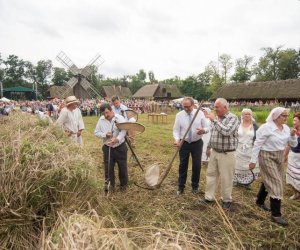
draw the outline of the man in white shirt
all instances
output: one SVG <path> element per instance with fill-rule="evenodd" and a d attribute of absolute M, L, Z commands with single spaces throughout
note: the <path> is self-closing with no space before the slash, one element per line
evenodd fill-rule
<path fill-rule="evenodd" d="M 203 145 L 202 136 L 205 133 L 209 132 L 209 128 L 207 126 L 205 117 L 203 112 L 200 110 L 195 120 L 180 149 L 179 154 L 180 160 L 179 171 L 178 186 L 177 195 L 183 194 L 187 177 L 187 173 L 190 154 L 192 158 L 192 178 L 191 176 L 192 192 L 195 194 L 199 192 L 199 185 L 201 166 L 201 158 Z M 182 102 L 183 110 L 176 114 L 175 123 L 173 129 L 173 136 L 175 140 L 174 145 L 178 147 L 196 112 L 194 108 L 194 102 L 193 98 L 189 97 L 185 97 Z"/>
<path fill-rule="evenodd" d="M 125 190 L 127 186 L 128 180 L 127 157 L 127 147 L 125 141 L 126 130 L 119 130 L 115 124 L 125 122 L 125 118 L 123 116 L 116 114 L 112 111 L 112 107 L 107 103 L 105 103 L 100 106 L 100 112 L 101 116 L 97 124 L 94 132 L 96 137 L 103 139 L 103 145 L 102 149 L 105 169 L 105 178 L 106 184 L 110 184 L 113 190 L 115 186 L 115 181 L 114 168 L 116 162 L 119 170 L 119 174 L 120 186 L 121 190 Z M 108 192 L 107 185 L 105 191 Z"/>
<path fill-rule="evenodd" d="M 83 121 L 82 117 L 81 112 L 78 107 L 79 101 L 75 96 L 70 96 L 66 98 L 65 102 L 66 106 L 62 109 L 56 122 L 56 124 L 61 125 L 73 142 L 80 144 L 83 144 L 82 138 L 81 134 L 85 127 Z"/>
<path fill-rule="evenodd" d="M 122 115 L 125 119 L 126 121 L 127 119 L 126 113 L 125 111 L 129 109 L 124 105 L 121 102 L 119 97 L 117 96 L 113 96 L 111 100 L 112 104 L 112 110 L 115 114 Z"/>

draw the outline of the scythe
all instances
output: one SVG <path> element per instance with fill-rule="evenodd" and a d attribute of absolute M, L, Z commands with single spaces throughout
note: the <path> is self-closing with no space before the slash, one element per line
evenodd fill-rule
<path fill-rule="evenodd" d="M 145 181 L 147 185 L 148 186 L 143 186 L 136 183 L 134 184 L 139 187 L 150 190 L 154 190 L 160 188 L 161 185 L 166 178 L 170 171 L 172 167 L 174 161 L 182 145 L 192 126 L 200 110 L 201 110 L 203 101 L 201 101 L 198 108 L 185 133 L 183 137 L 172 158 L 167 167 L 164 171 L 160 177 L 159 174 L 159 167 L 156 165 L 152 165 L 148 167 L 145 173 Z"/>

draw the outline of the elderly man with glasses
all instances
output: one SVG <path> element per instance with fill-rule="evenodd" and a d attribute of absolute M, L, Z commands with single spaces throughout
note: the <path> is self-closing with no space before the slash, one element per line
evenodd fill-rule
<path fill-rule="evenodd" d="M 179 151 L 180 162 L 179 167 L 179 171 L 178 186 L 177 195 L 183 194 L 186 182 L 187 177 L 187 173 L 190 154 L 192 159 L 192 175 L 191 179 L 192 191 L 195 194 L 199 192 L 199 185 L 201 166 L 201 160 L 202 150 L 203 146 L 202 135 L 209 132 L 204 114 L 201 110 L 198 114 L 195 120 Z M 194 108 L 194 99 L 190 97 L 185 97 L 182 102 L 183 110 L 176 114 L 175 123 L 173 129 L 173 136 L 175 140 L 174 145 L 178 147 L 179 146 L 184 135 L 192 120 L 196 113 L 196 111 Z"/>

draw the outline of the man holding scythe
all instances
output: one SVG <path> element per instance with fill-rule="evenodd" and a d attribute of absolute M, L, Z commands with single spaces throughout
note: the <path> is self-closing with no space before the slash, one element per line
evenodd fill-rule
<path fill-rule="evenodd" d="M 182 102 L 183 110 L 176 114 L 175 123 L 173 129 L 173 136 L 175 140 L 174 145 L 178 147 L 180 146 L 181 140 L 185 139 L 179 151 L 180 164 L 179 165 L 179 171 L 178 186 L 177 195 L 183 194 L 186 182 L 189 159 L 191 154 L 192 160 L 192 178 L 191 176 L 192 192 L 196 195 L 199 191 L 199 185 L 201 166 L 201 160 L 202 150 L 203 146 L 202 135 L 209 132 L 209 127 L 207 127 L 206 119 L 203 112 L 200 110 L 192 125 L 190 129 L 186 138 L 183 138 L 185 133 L 192 122 L 193 118 L 196 114 L 196 110 L 194 108 L 194 99 L 190 97 L 185 97 Z"/>
<path fill-rule="evenodd" d="M 114 166 L 116 162 L 119 170 L 119 174 L 120 186 L 121 190 L 126 190 L 128 181 L 127 156 L 127 147 L 125 141 L 126 130 L 119 130 L 116 125 L 116 123 L 122 123 L 126 121 L 123 116 L 114 113 L 111 106 L 107 103 L 105 103 L 100 106 L 100 112 L 101 116 L 96 126 L 95 131 L 95 136 L 103 139 L 103 145 L 102 149 L 105 169 L 105 179 L 106 183 L 105 192 L 107 192 L 110 185 L 114 190 L 115 184 Z"/>

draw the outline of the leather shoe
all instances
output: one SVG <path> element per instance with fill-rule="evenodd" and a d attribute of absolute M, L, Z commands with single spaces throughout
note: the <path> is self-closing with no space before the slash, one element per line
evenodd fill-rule
<path fill-rule="evenodd" d="M 193 194 L 198 194 L 199 193 L 199 189 L 197 188 L 193 188 L 192 191 Z"/>
<path fill-rule="evenodd" d="M 283 226 L 287 226 L 288 224 L 281 216 L 277 217 L 273 216 L 271 216 L 271 220 L 276 223 Z"/>
<path fill-rule="evenodd" d="M 257 206 L 263 210 L 268 212 L 272 210 L 264 204 L 260 204 L 256 203 Z"/>
<path fill-rule="evenodd" d="M 232 202 L 222 202 L 222 208 L 226 210 L 229 210 L 232 204 Z"/>
<path fill-rule="evenodd" d="M 209 205 L 213 204 L 214 201 L 212 201 L 204 198 L 200 200 L 199 203 L 199 204 L 204 205 Z"/>

